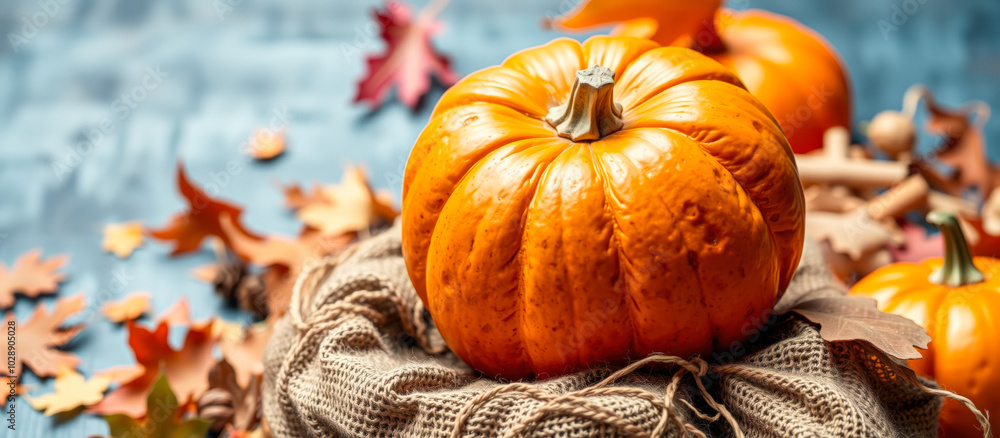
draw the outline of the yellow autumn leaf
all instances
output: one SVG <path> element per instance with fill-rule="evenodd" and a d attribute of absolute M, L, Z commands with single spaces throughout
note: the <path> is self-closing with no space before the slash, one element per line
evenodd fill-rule
<path fill-rule="evenodd" d="M 120 258 L 127 258 L 137 248 L 142 245 L 144 238 L 144 228 L 141 222 L 137 221 L 133 221 L 119 224 L 106 224 L 104 230 L 104 237 L 102 246 L 105 251 L 113 253 Z"/>
<path fill-rule="evenodd" d="M 136 319 L 147 311 L 149 307 L 151 294 L 147 292 L 137 292 L 129 295 L 121 300 L 107 303 L 103 306 L 102 311 L 109 321 L 117 323 Z"/>
<path fill-rule="evenodd" d="M 311 227 L 319 230 L 326 235 L 334 235 L 368 229 L 374 219 L 380 217 L 391 221 L 398 213 L 391 207 L 391 197 L 382 193 L 376 194 L 369 185 L 365 171 L 359 167 L 349 167 L 345 172 L 339 185 L 319 188 L 317 200 L 309 203 L 298 209 L 297 214 L 298 218 Z"/>
<path fill-rule="evenodd" d="M 25 397 L 35 410 L 44 411 L 44 415 L 49 416 L 60 413 L 69 412 L 78 408 L 92 405 L 102 400 L 104 392 L 111 383 L 111 378 L 107 376 L 96 376 L 86 381 L 83 376 L 71 368 L 65 365 L 60 365 L 54 384 L 54 392 L 49 394 L 36 397 Z"/>

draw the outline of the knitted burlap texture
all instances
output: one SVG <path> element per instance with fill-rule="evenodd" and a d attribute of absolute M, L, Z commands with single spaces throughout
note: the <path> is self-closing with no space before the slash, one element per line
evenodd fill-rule
<path fill-rule="evenodd" d="M 479 376 L 448 351 L 410 283 L 401 254 L 400 224 L 302 272 L 288 313 L 277 323 L 265 353 L 264 416 L 276 437 L 479 437 L 512 436 L 563 437 L 623 436 L 874 437 L 936 437 L 937 419 L 942 399 L 913 386 L 852 343 L 826 343 L 815 327 L 792 315 L 774 316 L 755 339 L 703 360 L 654 355 L 627 368 L 596 369 L 542 381 L 505 383 Z M 776 315 L 800 300 L 845 293 L 831 277 L 815 244 L 807 244 L 799 269 L 776 309 Z"/>

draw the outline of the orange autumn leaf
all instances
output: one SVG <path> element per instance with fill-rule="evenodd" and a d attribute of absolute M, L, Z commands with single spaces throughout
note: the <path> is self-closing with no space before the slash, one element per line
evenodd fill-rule
<path fill-rule="evenodd" d="M 211 263 L 202 265 L 195 268 L 190 271 L 191 275 L 203 282 L 211 284 L 219 273 L 220 267 L 219 263 Z"/>
<path fill-rule="evenodd" d="M 34 249 L 21 255 L 14 263 L 10 270 L 0 261 L 0 308 L 11 308 L 15 302 L 15 294 L 19 293 L 29 297 L 36 297 L 42 294 L 49 294 L 57 291 L 59 282 L 64 281 L 64 275 L 56 271 L 69 259 L 66 255 L 53 256 L 46 260 L 41 260 L 41 249 Z"/>
<path fill-rule="evenodd" d="M 723 3 L 719 0 L 702 0 L 691 2 L 675 2 L 660 0 L 631 0 L 625 8 L 620 0 L 586 0 L 577 4 L 574 9 L 563 15 L 548 21 L 547 24 L 560 30 L 573 31 L 592 29 L 610 24 L 619 24 L 612 34 L 642 37 L 665 44 L 669 44 L 684 36 L 696 33 L 704 22 L 711 20 L 715 12 Z M 669 25 L 660 23 L 656 18 L 671 17 Z"/>
<path fill-rule="evenodd" d="M 81 361 L 76 355 L 58 349 L 74 337 L 84 327 L 77 325 L 62 327 L 66 318 L 84 309 L 84 299 L 82 293 L 71 297 L 58 299 L 53 307 L 52 312 L 48 312 L 44 303 L 40 303 L 26 322 L 15 322 L 17 329 L 17 353 L 14 371 L 14 379 L 19 379 L 25 367 L 30 368 L 38 377 L 52 377 L 58 374 L 60 365 L 75 369 Z M 5 326 L 16 320 L 12 312 L 7 312 Z"/>
<path fill-rule="evenodd" d="M 109 393 L 103 400 L 90 408 L 89 412 L 103 415 L 112 414 L 124 414 L 138 419 L 146 414 L 146 398 L 161 369 L 174 391 L 181 406 L 191 406 L 208 388 L 208 374 L 215 362 L 212 352 L 217 340 L 213 332 L 214 322 L 191 326 L 180 349 L 174 350 L 168 342 L 169 324 L 162 320 L 153 331 L 130 320 L 127 324 L 129 335 L 129 343 L 138 364 L 144 366 L 142 374 Z"/>
<path fill-rule="evenodd" d="M 44 411 L 45 416 L 69 412 L 78 408 L 92 405 L 103 399 L 103 394 L 111 382 L 111 378 L 107 376 L 96 375 L 89 380 L 85 380 L 83 376 L 71 368 L 61 364 L 55 380 L 53 393 L 27 398 L 32 407 L 39 411 Z"/>
<path fill-rule="evenodd" d="M 107 377 L 112 384 L 119 385 L 133 380 L 144 374 L 145 370 L 144 366 L 137 364 L 130 365 L 114 366 L 94 373 L 94 377 L 100 376 Z"/>
<path fill-rule="evenodd" d="M 349 167 L 345 172 L 339 185 L 321 188 L 322 202 L 312 202 L 298 209 L 297 217 L 310 227 L 320 230 L 323 234 L 332 235 L 367 230 L 374 220 L 378 218 L 390 221 L 399 215 L 385 195 L 378 195 L 371 189 L 364 170 L 358 167 Z"/>
<path fill-rule="evenodd" d="M 133 320 L 138 318 L 148 310 L 150 303 L 150 294 L 146 292 L 133 293 L 121 300 L 107 303 L 103 306 L 102 311 L 109 321 L 116 323 L 120 323 L 129 320 Z"/>
<path fill-rule="evenodd" d="M 239 386 L 244 387 L 249 385 L 254 375 L 260 375 L 264 374 L 263 351 L 272 333 L 271 326 L 267 324 L 259 327 L 249 327 L 245 330 L 243 338 L 237 341 L 221 342 L 220 346 L 223 358 L 233 366 Z"/>
<path fill-rule="evenodd" d="M 284 194 L 284 203 L 286 207 L 293 210 L 297 210 L 308 205 L 315 203 L 320 203 L 325 202 L 325 198 L 322 193 L 322 187 L 318 184 L 313 184 L 311 192 L 307 192 L 297 183 L 291 183 L 281 187 Z"/>
<path fill-rule="evenodd" d="M 171 254 L 176 255 L 197 250 L 205 238 L 212 236 L 218 237 L 229 246 L 228 238 L 222 231 L 218 220 L 222 214 L 226 214 L 233 219 L 235 226 L 242 235 L 254 238 L 258 238 L 243 227 L 239 220 L 243 210 L 239 207 L 210 197 L 188 180 L 182 164 L 178 163 L 177 170 L 178 190 L 188 203 L 188 209 L 184 212 L 173 217 L 168 225 L 160 229 L 150 231 L 150 235 L 161 240 L 174 242 L 175 246 Z"/>
<path fill-rule="evenodd" d="M 134 250 L 143 244 L 144 236 L 144 228 L 141 222 L 137 221 L 133 221 L 119 224 L 106 224 L 104 230 L 104 238 L 102 243 L 102 247 L 104 251 L 113 253 L 118 257 L 123 259 L 129 257 Z"/>
<path fill-rule="evenodd" d="M 247 154 L 258 160 L 270 160 L 282 154 L 285 149 L 285 138 L 284 130 L 257 129 L 254 133 L 247 149 Z"/>
<path fill-rule="evenodd" d="M 190 305 L 186 297 L 181 297 L 172 306 L 162 313 L 156 318 L 157 324 L 167 324 L 171 326 L 180 325 L 187 325 L 191 323 L 190 312 Z"/>

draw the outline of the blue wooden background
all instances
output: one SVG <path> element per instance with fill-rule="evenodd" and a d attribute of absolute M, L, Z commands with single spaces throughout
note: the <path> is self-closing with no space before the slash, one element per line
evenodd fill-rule
<path fill-rule="evenodd" d="M 168 247 L 150 241 L 126 261 L 100 251 L 102 223 L 138 219 L 157 227 L 183 206 L 174 188 L 174 162 L 183 157 L 193 179 L 218 195 L 246 206 L 246 223 L 254 230 L 292 234 L 298 225 L 283 208 L 275 181 L 337 181 L 345 163 L 365 163 L 374 185 L 399 193 L 401 173 L 409 150 L 441 91 L 435 89 L 418 112 L 393 102 L 374 112 L 351 103 L 366 55 L 382 51 L 369 10 L 381 4 L 378 0 L 174 0 L 0 0 L 0 169 L 0 260 L 9 265 L 22 251 L 41 246 L 46 254 L 68 253 L 72 256 L 60 295 L 83 291 L 91 304 L 81 318 L 90 324 L 69 348 L 81 357 L 83 373 L 133 361 L 123 329 L 98 317 L 99 303 L 139 290 L 151 291 L 157 313 L 185 295 L 191 300 L 196 319 L 216 314 L 242 321 L 247 317 L 225 307 L 208 286 L 191 278 L 189 269 L 213 260 L 209 250 L 177 260 L 167 257 Z M 916 81 L 928 84 L 946 104 L 981 98 L 1000 110 L 1000 2 L 993 0 L 946 1 L 942 0 L 734 0 L 736 8 L 764 8 L 791 16 L 822 33 L 841 51 L 854 80 L 855 120 L 866 120 L 882 109 L 898 109 L 903 91 Z M 442 52 L 452 56 L 456 70 L 463 74 L 497 63 L 519 49 L 544 43 L 560 34 L 540 28 L 541 18 L 565 12 L 575 0 L 454 0 L 441 16 L 448 28 L 434 40 Z M 102 419 L 85 415 L 60 422 L 45 418 L 18 399 L 17 434 L 34 437 L 76 437 L 108 433 Z M 268 124 L 276 112 L 287 113 L 289 153 L 272 163 L 248 163 L 239 150 L 252 129 Z M 127 110 L 115 99 L 139 85 L 156 68 L 165 74 L 161 81 L 147 80 L 148 96 Z M 112 124 L 92 148 L 77 146 L 106 118 Z M 24 35 L 24 20 L 46 20 L 28 39 L 12 44 L 11 33 Z M 899 28 L 882 33 L 878 21 L 892 23 L 894 8 L 909 10 Z M 50 392 L 52 384 L 27 375 L 22 383 L 36 387 L 33 393 Z M 987 141 L 1000 142 L 1000 121 L 987 124 Z M 36 301 L 22 299 L 14 310 L 24 318 Z M 225 174 L 228 163 L 239 163 L 239 172 Z"/>

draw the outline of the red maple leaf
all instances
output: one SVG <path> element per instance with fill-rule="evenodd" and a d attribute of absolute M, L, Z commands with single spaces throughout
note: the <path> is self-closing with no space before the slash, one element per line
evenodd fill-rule
<path fill-rule="evenodd" d="M 231 218 L 236 229 L 242 234 L 256 240 L 261 238 L 246 230 L 238 220 L 242 212 L 241 208 L 223 201 L 212 198 L 190 182 L 187 177 L 182 163 L 178 162 L 177 171 L 178 190 L 188 203 L 188 209 L 184 212 L 174 216 L 168 224 L 159 230 L 150 230 L 150 235 L 158 239 L 168 241 L 174 241 L 175 247 L 170 254 L 177 255 L 197 250 L 205 238 L 209 236 L 218 236 L 227 246 L 231 243 L 226 233 L 221 229 L 220 216 L 224 214 Z"/>
<path fill-rule="evenodd" d="M 358 83 L 358 93 L 354 102 L 367 101 L 373 107 L 377 107 L 384 99 L 392 84 L 396 83 L 398 99 L 411 108 L 415 107 L 419 99 L 430 87 L 430 76 L 434 74 L 443 85 L 449 86 L 457 82 L 458 76 L 451 68 L 449 58 L 436 52 L 430 40 L 431 36 L 442 28 L 441 22 L 435 19 L 436 13 L 443 7 L 444 1 L 433 1 L 413 19 L 410 5 L 395 1 L 388 1 L 384 9 L 374 11 L 374 15 L 381 27 L 381 36 L 388 46 L 387 52 L 379 56 L 368 57 L 368 74 Z"/>
<path fill-rule="evenodd" d="M 91 407 L 89 412 L 99 414 L 124 414 L 137 418 L 146 414 L 146 398 L 162 369 L 182 408 L 189 407 L 209 388 L 208 373 L 216 362 L 212 352 L 218 338 L 213 332 L 214 320 L 201 325 L 192 325 L 187 333 L 183 346 L 178 350 L 174 350 L 168 342 L 170 325 L 162 320 L 153 331 L 130 320 L 127 324 L 129 335 L 129 344 L 134 353 L 137 363 L 143 367 L 143 373 L 122 385 L 110 393 L 100 402 Z"/>

